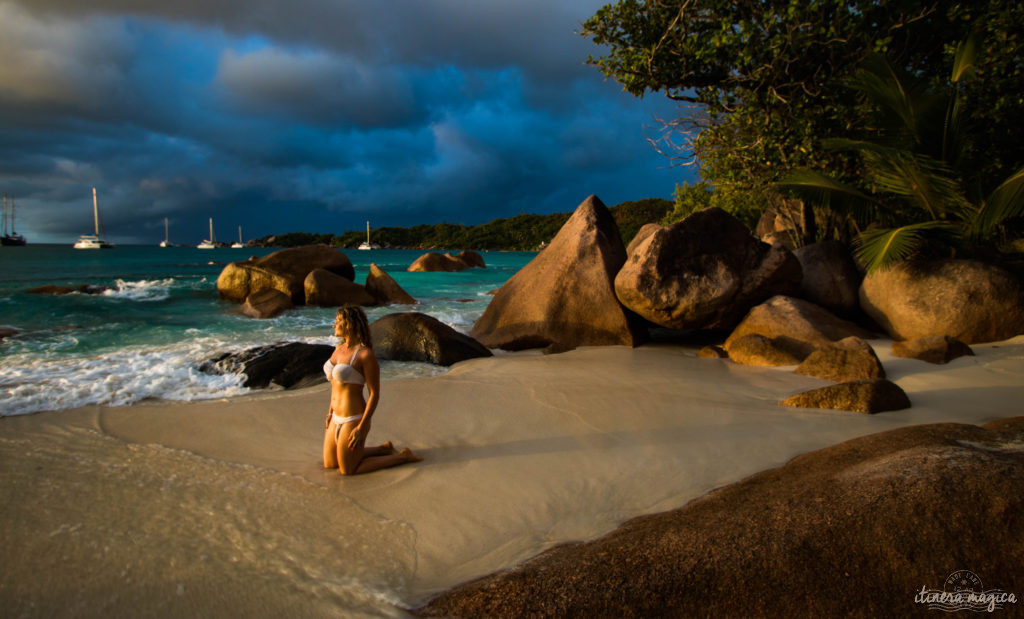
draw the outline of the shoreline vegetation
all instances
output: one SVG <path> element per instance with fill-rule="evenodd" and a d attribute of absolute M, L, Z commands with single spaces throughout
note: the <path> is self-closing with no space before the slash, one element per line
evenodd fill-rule
<path fill-rule="evenodd" d="M 536 251 L 550 241 L 571 216 L 571 212 L 544 215 L 522 214 L 507 218 L 500 218 L 481 225 L 470 225 L 448 223 L 426 224 L 408 227 L 383 227 L 373 230 L 373 242 L 387 249 L 461 249 L 511 251 Z M 674 206 L 671 201 L 659 198 L 649 198 L 640 200 L 624 202 L 609 209 L 615 219 L 624 243 L 628 243 L 642 226 L 649 223 L 661 223 Z M 352 230 L 341 234 L 296 232 L 266 236 L 252 242 L 253 246 L 286 248 L 317 244 L 322 244 L 353 250 L 366 240 L 366 231 Z"/>

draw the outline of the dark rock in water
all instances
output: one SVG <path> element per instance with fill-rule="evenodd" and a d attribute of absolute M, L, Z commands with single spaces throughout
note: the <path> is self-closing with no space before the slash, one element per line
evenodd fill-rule
<path fill-rule="evenodd" d="M 1000 589 L 1019 597 L 1024 589 L 1024 530 L 1024 417 L 980 426 L 961 424 L 937 424 L 907 427 L 859 438 L 794 458 L 788 464 L 714 491 L 677 510 L 632 519 L 609 534 L 589 542 L 559 545 L 511 570 L 477 579 L 440 595 L 413 612 L 422 616 L 483 617 L 834 617 L 923 616 L 932 611 L 914 598 L 922 588 L 944 590 L 944 582 L 954 570 L 969 569 L 983 579 L 983 589 Z M 1005 606 L 1010 613 L 1019 612 L 1020 601 Z"/>
<path fill-rule="evenodd" d="M 456 254 L 455 258 L 472 268 L 486 268 L 485 262 L 482 256 L 478 252 L 471 250 L 464 250 Z"/>
<path fill-rule="evenodd" d="M 365 286 L 366 291 L 371 294 L 379 305 L 402 304 L 416 304 L 416 300 L 410 295 L 386 272 L 375 263 L 371 263 Z"/>
<path fill-rule="evenodd" d="M 362 286 L 344 277 L 323 269 L 315 269 L 306 276 L 304 281 L 305 301 L 307 306 L 332 307 L 338 307 L 344 305 L 372 306 L 377 304 L 376 299 Z"/>
<path fill-rule="evenodd" d="M 897 341 L 892 343 L 892 351 L 895 356 L 899 357 L 916 359 L 935 364 L 945 364 L 956 358 L 963 356 L 974 356 L 972 349 L 966 344 L 954 338 L 943 335 L 937 335 L 905 341 Z"/>
<path fill-rule="evenodd" d="M 822 346 L 806 357 L 793 372 L 837 382 L 845 382 L 886 377 L 884 368 L 871 346 L 858 337 L 851 336 L 833 344 Z"/>
<path fill-rule="evenodd" d="M 75 287 L 69 287 L 53 285 L 45 285 L 25 291 L 29 294 L 41 294 L 62 295 L 76 293 L 89 294 L 91 295 L 102 294 L 106 291 L 114 289 L 112 287 L 103 285 L 83 284 Z"/>
<path fill-rule="evenodd" d="M 314 385 L 326 381 L 323 369 L 324 362 L 329 359 L 334 349 L 331 345 L 320 345 L 292 342 L 258 347 L 235 353 L 225 353 L 202 364 L 198 370 L 213 374 L 243 374 L 247 376 L 244 386 L 250 388 L 263 388 L 273 385 L 286 389 L 294 389 Z"/>
<path fill-rule="evenodd" d="M 625 249 L 612 213 L 595 195 L 581 203 L 548 246 L 501 287 L 471 331 L 471 335 L 488 347 L 515 350 L 546 347 L 556 342 L 563 346 L 638 345 L 642 339 L 641 321 L 623 307 L 615 296 L 614 279 L 625 259 Z"/>
<path fill-rule="evenodd" d="M 423 255 L 411 264 L 407 270 L 414 272 L 453 272 L 460 271 L 470 268 L 486 268 L 483 258 L 477 252 L 470 250 L 465 250 L 454 256 L 449 253 L 442 253 L 430 252 Z"/>
<path fill-rule="evenodd" d="M 1013 274 L 995 265 L 969 260 L 943 260 L 932 262 L 901 262 L 887 269 L 874 272 L 865 278 L 860 290 L 860 303 L 863 310 L 895 340 L 909 340 L 935 335 L 947 335 L 967 344 L 1001 341 L 1024 333 L 1024 288 Z"/>
<path fill-rule="evenodd" d="M 273 318 L 285 311 L 294 307 L 290 297 L 276 289 L 265 289 L 248 296 L 240 309 L 246 316 L 259 319 Z"/>
<path fill-rule="evenodd" d="M 646 225 L 630 245 L 628 257 L 614 279 L 614 289 L 619 301 L 626 307 L 656 325 L 674 329 L 730 329 L 740 321 L 750 308 L 775 295 L 795 293 L 799 288 L 802 276 L 799 261 L 785 248 L 766 244 L 754 238 L 743 224 L 720 208 L 710 208 L 698 212 L 671 226 L 653 228 Z"/>
<path fill-rule="evenodd" d="M 847 382 L 800 393 L 779 402 L 780 405 L 804 408 L 832 409 L 871 414 L 908 408 L 912 405 L 904 391 L 896 384 L 886 379 L 877 378 Z"/>
<path fill-rule="evenodd" d="M 0 327 L 0 341 L 6 338 L 18 334 L 19 330 L 12 328 L 4 327 Z"/>
<path fill-rule="evenodd" d="M 447 366 L 468 359 L 493 356 L 490 350 L 471 337 L 460 333 L 431 316 L 416 312 L 387 314 L 371 324 L 371 333 L 374 344 L 374 351 L 379 358 L 400 361 L 418 361 Z"/>

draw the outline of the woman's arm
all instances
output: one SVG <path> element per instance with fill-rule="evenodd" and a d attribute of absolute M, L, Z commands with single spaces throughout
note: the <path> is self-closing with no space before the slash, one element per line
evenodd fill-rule
<path fill-rule="evenodd" d="M 362 363 L 362 370 L 368 395 L 363 415 L 350 437 L 350 447 L 354 447 L 360 439 L 365 438 L 364 424 L 368 425 L 379 401 L 380 379 L 380 366 L 372 349 L 364 349 Z"/>

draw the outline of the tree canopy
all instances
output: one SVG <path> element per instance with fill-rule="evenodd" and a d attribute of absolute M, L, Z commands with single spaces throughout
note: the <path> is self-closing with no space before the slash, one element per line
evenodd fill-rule
<path fill-rule="evenodd" d="M 1024 99 L 1021 95 L 1024 9 L 1016 0 L 978 0 L 967 2 L 932 0 L 623 0 L 603 7 L 583 24 L 581 34 L 604 48 L 604 54 L 588 60 L 634 96 L 660 92 L 681 104 L 680 117 L 666 120 L 662 146 L 684 163 L 698 163 L 702 177 L 718 190 L 734 186 L 747 191 L 764 191 L 793 168 L 822 169 L 855 182 L 862 172 L 860 160 L 849 153 L 822 147 L 823 138 L 848 136 L 864 131 L 873 111 L 866 98 L 848 87 L 849 80 L 870 54 L 882 54 L 893 65 L 927 83 L 938 83 L 946 77 L 955 46 L 974 30 L 987 53 L 980 57 L 976 78 L 966 89 L 972 112 L 965 120 L 981 138 L 964 151 L 990 183 L 1009 174 L 1020 160 Z"/>

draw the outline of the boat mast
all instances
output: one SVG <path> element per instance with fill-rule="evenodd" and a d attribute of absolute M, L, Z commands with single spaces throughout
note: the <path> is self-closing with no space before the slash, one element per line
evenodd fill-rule
<path fill-rule="evenodd" d="M 97 199 L 97 195 L 95 187 L 93 187 L 92 190 L 94 206 L 94 227 L 96 237 L 100 236 L 98 206 Z"/>
<path fill-rule="evenodd" d="M 169 242 L 169 237 L 168 218 L 165 217 L 165 244 Z"/>
<path fill-rule="evenodd" d="M 2 229 L 1 233 L 5 236 L 7 235 L 7 221 L 8 223 L 7 214 L 7 194 L 5 193 L 3 197 L 3 214 Z"/>
<path fill-rule="evenodd" d="M 209 218 L 209 229 L 210 239 L 211 243 L 215 242 L 214 234 L 213 229 L 212 218 L 213 217 Z"/>
<path fill-rule="evenodd" d="M 370 222 L 367 220 L 366 224 L 367 242 L 368 246 L 370 243 Z"/>

